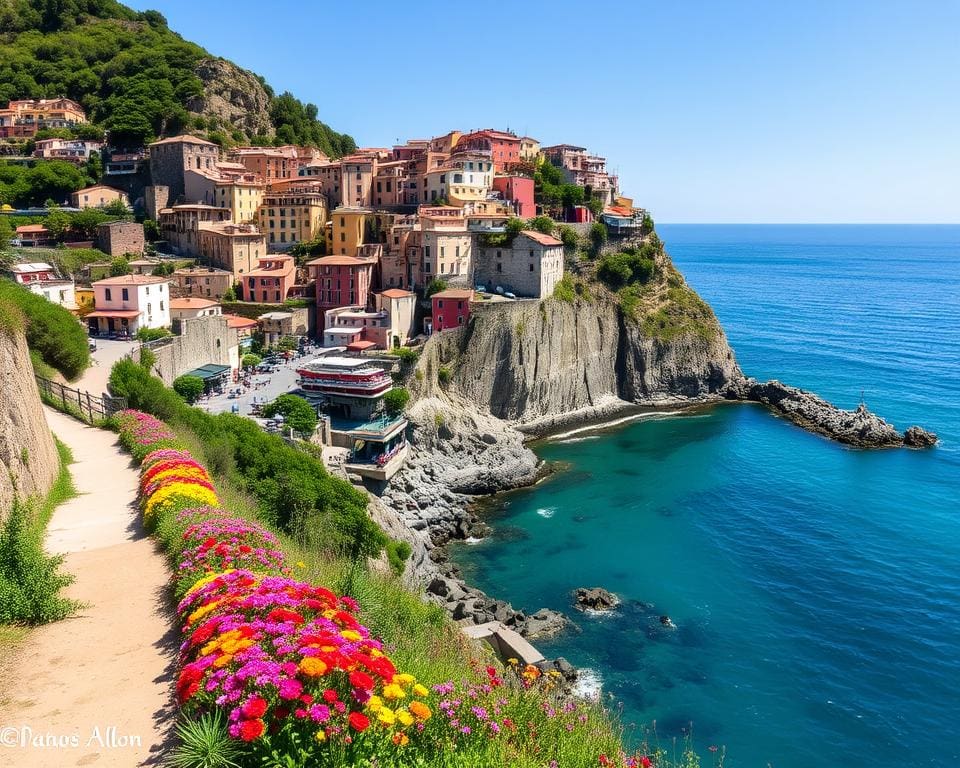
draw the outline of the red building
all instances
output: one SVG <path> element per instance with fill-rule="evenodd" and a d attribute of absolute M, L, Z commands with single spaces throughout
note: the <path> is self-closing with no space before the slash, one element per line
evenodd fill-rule
<path fill-rule="evenodd" d="M 514 202 L 516 215 L 521 218 L 528 219 L 536 216 L 536 207 L 534 199 L 534 179 L 523 176 L 496 176 L 493 181 L 493 188 L 501 193 L 505 200 Z"/>
<path fill-rule="evenodd" d="M 326 310 L 348 306 L 367 306 L 375 259 L 362 259 L 341 255 L 332 255 L 313 260 L 306 264 L 316 282 L 317 324 L 323 326 Z"/>
<path fill-rule="evenodd" d="M 436 332 L 459 327 L 465 324 L 470 314 L 470 304 L 474 294 L 473 290 L 453 289 L 448 289 L 432 295 L 432 330 Z"/>
<path fill-rule="evenodd" d="M 490 129 L 486 129 L 465 134 L 459 139 L 454 148 L 454 153 L 471 150 L 490 151 L 495 172 L 502 171 L 511 165 L 520 161 L 520 153 L 521 139 L 514 134 Z"/>

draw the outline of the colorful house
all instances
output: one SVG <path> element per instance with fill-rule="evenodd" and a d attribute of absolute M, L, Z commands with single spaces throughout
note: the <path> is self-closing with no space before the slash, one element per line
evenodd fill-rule
<path fill-rule="evenodd" d="M 104 185 L 94 185 L 71 193 L 71 206 L 78 208 L 103 207 L 118 200 L 129 208 L 129 200 L 127 195 L 124 191 Z"/>
<path fill-rule="evenodd" d="M 536 217 L 536 207 L 534 197 L 534 190 L 535 184 L 533 179 L 529 177 L 516 175 L 496 176 L 493 181 L 493 189 L 501 193 L 504 200 L 513 202 L 516 216 L 526 219 Z"/>
<path fill-rule="evenodd" d="M 318 258 L 306 264 L 316 284 L 316 295 L 318 318 L 324 318 L 327 310 L 348 306 L 367 306 L 375 261 L 371 259 L 360 259 L 348 256 L 335 255 Z"/>
<path fill-rule="evenodd" d="M 170 326 L 169 278 L 141 275 L 123 275 L 93 282 L 96 309 L 85 317 L 93 334 L 116 333 L 127 336 L 134 336 L 140 328 L 165 328 Z"/>
<path fill-rule="evenodd" d="M 296 272 L 295 259 L 290 256 L 271 255 L 259 258 L 257 266 L 241 279 L 242 292 L 244 300 L 265 303 L 281 303 L 287 299 L 296 281 Z"/>
<path fill-rule="evenodd" d="M 432 333 L 460 327 L 465 324 L 470 314 L 470 303 L 473 299 L 474 294 L 472 290 L 448 289 L 434 294 L 431 298 L 432 306 Z"/>

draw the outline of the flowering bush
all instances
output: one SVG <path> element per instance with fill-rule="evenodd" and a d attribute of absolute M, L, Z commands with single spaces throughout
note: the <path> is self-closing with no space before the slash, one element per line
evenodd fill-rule
<path fill-rule="evenodd" d="M 179 442 L 174 434 L 163 422 L 148 414 L 133 410 L 124 410 L 116 417 L 119 428 L 120 442 L 122 446 L 132 454 L 137 461 L 142 461 L 147 454 L 158 449 L 167 448 L 179 448 Z"/>

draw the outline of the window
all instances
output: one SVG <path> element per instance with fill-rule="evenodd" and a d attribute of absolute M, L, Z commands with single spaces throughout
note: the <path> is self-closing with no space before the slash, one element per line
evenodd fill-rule
<path fill-rule="evenodd" d="M 278 302 L 282 301 L 281 300 L 281 295 L 280 291 L 276 291 L 275 294 L 275 300 Z"/>
<path fill-rule="evenodd" d="M 346 239 L 345 232 L 341 232 L 340 235 L 340 240 L 341 242 L 345 242 Z"/>
<path fill-rule="evenodd" d="M 129 293 L 127 288 L 123 288 L 122 291 L 122 300 L 126 302 L 129 298 Z"/>
<path fill-rule="evenodd" d="M 498 262 L 497 265 L 497 272 L 500 273 L 502 272 L 502 263 Z"/>
<path fill-rule="evenodd" d="M 459 325 L 463 325 L 464 321 L 464 317 L 462 316 L 458 316 L 458 323 Z"/>
<path fill-rule="evenodd" d="M 445 248 L 444 246 L 440 246 L 439 253 L 440 257 L 442 258 L 445 254 Z"/>
<path fill-rule="evenodd" d="M 340 220 L 340 226 L 343 227 L 345 226 L 345 217 L 341 217 Z"/>
<path fill-rule="evenodd" d="M 152 305 L 153 304 L 149 303 L 147 305 L 147 312 L 148 316 L 152 315 Z"/>
<path fill-rule="evenodd" d="M 160 304 L 160 311 L 163 312 L 165 307 L 164 308 L 164 303 L 161 299 Z"/>
<path fill-rule="evenodd" d="M 440 299 L 438 301 L 438 309 L 442 309 L 443 307 L 443 301 L 444 300 Z"/>
<path fill-rule="evenodd" d="M 534 271 L 534 265 L 535 264 L 531 263 L 529 265 L 529 271 L 532 272 Z"/>
<path fill-rule="evenodd" d="M 455 256 L 458 260 L 460 257 L 460 246 L 456 246 L 455 251 Z"/>

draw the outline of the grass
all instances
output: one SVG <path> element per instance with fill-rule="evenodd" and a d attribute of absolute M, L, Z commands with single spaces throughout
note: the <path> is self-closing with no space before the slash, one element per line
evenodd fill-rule
<path fill-rule="evenodd" d="M 643 317 L 640 328 L 645 335 L 663 341 L 670 341 L 684 335 L 695 335 L 711 342 L 718 334 L 718 323 L 709 305 L 704 302 L 695 291 L 687 285 L 667 288 L 666 300 L 657 310 Z M 638 300 L 630 306 L 637 306 Z"/>
<path fill-rule="evenodd" d="M 73 577 L 60 571 L 63 555 L 50 556 L 43 549 L 44 533 L 55 508 L 77 494 L 68 468 L 72 458 L 69 448 L 57 440 L 60 470 L 54 484 L 44 498 L 33 497 L 15 501 L 8 517 L 0 531 L 0 625 L 38 625 L 66 618 L 78 608 L 79 604 L 60 595 L 61 590 L 73 582 Z"/>

